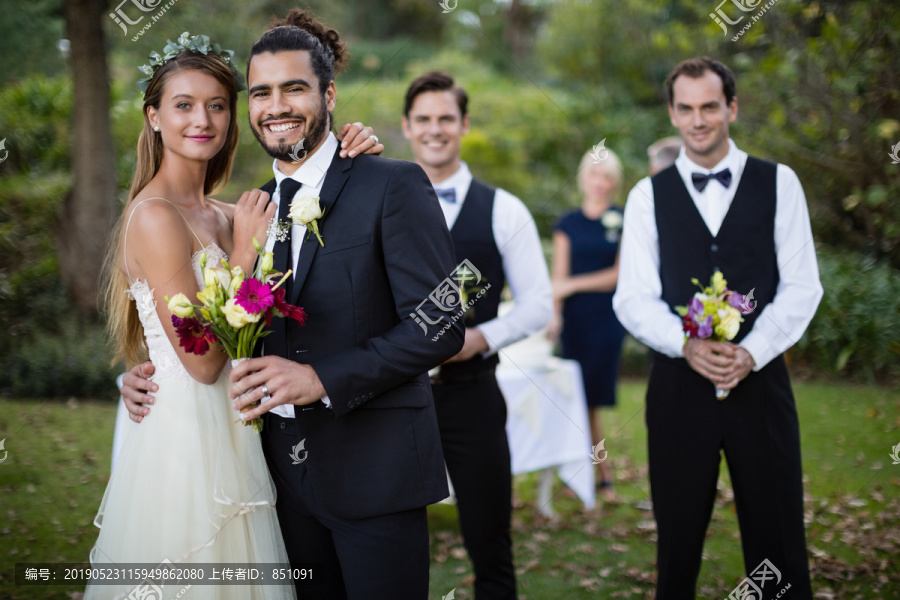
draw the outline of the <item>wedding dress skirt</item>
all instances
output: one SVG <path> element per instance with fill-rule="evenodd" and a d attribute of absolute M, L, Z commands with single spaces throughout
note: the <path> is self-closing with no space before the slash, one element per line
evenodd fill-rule
<path fill-rule="evenodd" d="M 188 376 L 163 331 L 156 314 L 152 294 L 145 282 L 136 281 L 131 288 L 144 327 L 151 358 L 157 370 L 153 380 L 159 387 L 149 414 L 139 425 L 130 421 L 127 436 L 102 500 L 95 522 L 102 530 L 89 556 L 93 568 L 141 563 L 171 568 L 188 568 L 195 563 L 277 563 L 286 568 L 288 561 L 275 509 L 276 492 L 266 465 L 258 433 L 239 422 L 228 398 L 230 383 L 225 371 L 214 385 L 204 385 Z M 188 600 L 265 599 L 294 599 L 295 593 L 293 585 L 274 585 L 271 572 L 263 572 L 267 585 L 193 585 L 184 593 L 182 584 L 162 586 L 162 600 L 184 596 Z M 135 593 L 136 581 L 121 585 L 88 585 L 84 600 L 146 597 Z"/>

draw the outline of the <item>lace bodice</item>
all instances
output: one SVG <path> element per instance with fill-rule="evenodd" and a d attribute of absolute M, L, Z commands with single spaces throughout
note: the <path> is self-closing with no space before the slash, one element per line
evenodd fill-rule
<path fill-rule="evenodd" d="M 147 282 L 139 279 L 133 282 L 128 292 L 136 304 L 140 320 L 143 326 L 149 357 L 155 368 L 154 378 L 159 377 L 176 377 L 186 379 L 190 377 L 178 357 L 178 353 L 169 340 L 164 330 L 159 316 L 156 310 L 156 302 L 153 297 L 153 291 L 149 287 Z M 215 244 L 210 244 L 204 250 L 196 252 L 192 257 L 192 265 L 199 287 L 203 289 L 203 277 L 200 266 L 200 260 L 202 252 L 207 252 L 207 264 L 212 265 L 218 264 L 222 258 L 228 258 L 225 252 Z"/>

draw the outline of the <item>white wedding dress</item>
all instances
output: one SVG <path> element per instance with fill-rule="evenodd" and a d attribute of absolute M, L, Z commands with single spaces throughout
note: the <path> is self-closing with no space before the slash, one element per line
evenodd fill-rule
<path fill-rule="evenodd" d="M 163 329 L 147 282 L 136 280 L 129 289 L 144 328 L 150 358 L 155 367 L 154 381 L 159 387 L 149 415 L 139 424 L 129 422 L 130 429 L 108 484 L 94 523 L 102 529 L 89 557 L 93 567 L 125 566 L 129 563 L 159 564 L 169 560 L 171 569 L 198 563 L 277 563 L 286 568 L 288 561 L 275 510 L 276 492 L 266 464 L 258 434 L 237 420 L 228 395 L 230 385 L 226 368 L 214 385 L 205 385 L 189 377 Z M 185 596 L 190 600 L 295 599 L 293 585 L 273 585 L 271 573 L 264 573 L 266 585 L 194 585 L 185 593 L 181 585 L 163 585 L 160 600 Z M 136 582 L 125 585 L 88 585 L 84 600 L 102 600 L 159 597 L 160 591 L 146 597 L 146 590 L 135 591 Z M 216 264 L 227 255 L 214 244 L 206 247 L 209 264 Z M 199 286 L 203 285 L 198 253 L 192 259 Z"/>

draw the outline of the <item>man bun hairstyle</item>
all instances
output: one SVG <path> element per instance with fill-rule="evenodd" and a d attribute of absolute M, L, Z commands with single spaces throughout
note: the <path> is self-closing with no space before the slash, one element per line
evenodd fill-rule
<path fill-rule="evenodd" d="M 294 8 L 282 19 L 273 18 L 269 28 L 252 46 L 247 65 L 248 75 L 250 62 L 254 56 L 259 54 L 301 50 L 310 52 L 312 67 L 319 80 L 320 92 L 324 93 L 336 74 L 342 71 L 348 62 L 348 51 L 338 32 L 311 16 L 310 12 Z"/>
<path fill-rule="evenodd" d="M 706 56 L 696 57 L 683 61 L 674 67 L 666 81 L 666 89 L 668 104 L 674 107 L 673 87 L 675 80 L 682 75 L 692 78 L 701 78 L 706 71 L 713 71 L 722 81 L 726 104 L 730 105 L 736 94 L 736 80 L 732 71 L 724 63 Z"/>

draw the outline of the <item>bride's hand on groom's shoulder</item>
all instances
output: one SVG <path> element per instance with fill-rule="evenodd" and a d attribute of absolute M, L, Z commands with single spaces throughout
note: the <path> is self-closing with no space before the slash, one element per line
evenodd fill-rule
<path fill-rule="evenodd" d="M 233 401 L 233 407 L 239 411 L 246 406 L 262 400 L 268 394 L 269 398 L 259 406 L 242 414 L 242 418 L 249 420 L 261 416 L 276 406 L 284 404 L 309 405 L 325 397 L 326 392 L 314 369 L 309 365 L 298 363 L 276 356 L 268 356 L 240 362 L 231 372 L 230 378 L 233 383 L 229 395 Z M 244 397 L 240 396 L 250 390 Z"/>
<path fill-rule="evenodd" d="M 158 391 L 158 386 L 149 379 L 156 370 L 151 362 L 145 362 L 135 366 L 123 376 L 121 395 L 132 422 L 140 423 L 150 412 L 149 406 L 156 402 L 150 393 Z"/>
<path fill-rule="evenodd" d="M 258 256 L 253 244 L 254 237 L 261 246 L 265 246 L 269 224 L 276 213 L 276 205 L 269 201 L 269 194 L 258 189 L 253 189 L 243 193 L 234 208 L 233 234 L 234 242 L 234 249 L 231 256 L 233 265 L 238 264 L 248 273 Z"/>
<path fill-rule="evenodd" d="M 365 126 L 360 121 L 352 124 L 346 124 L 341 128 L 336 136 L 341 143 L 341 157 L 354 156 L 361 154 L 372 154 L 379 155 L 385 150 L 384 146 L 378 140 L 373 128 Z"/>

